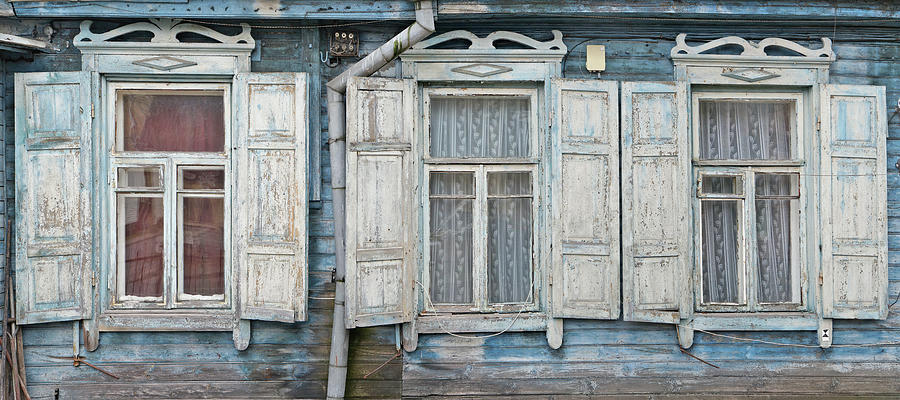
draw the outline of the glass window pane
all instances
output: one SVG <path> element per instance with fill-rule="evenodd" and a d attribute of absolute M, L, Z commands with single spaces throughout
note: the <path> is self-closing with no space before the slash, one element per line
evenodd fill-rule
<path fill-rule="evenodd" d="M 430 295 L 433 304 L 473 304 L 473 209 L 474 177 L 472 173 L 463 173 L 431 173 L 430 178 L 430 193 L 439 197 L 430 199 Z"/>
<path fill-rule="evenodd" d="M 430 195 L 434 196 L 453 195 L 457 195 L 474 196 L 474 177 L 473 173 L 467 172 L 460 173 L 456 172 L 432 172 L 430 176 L 430 182 L 429 187 Z"/>
<path fill-rule="evenodd" d="M 122 136 L 117 148 L 121 151 L 173 151 L 196 152 L 224 152 L 225 139 L 224 96 L 222 91 L 169 91 L 147 90 L 124 90 L 119 92 L 119 99 L 123 115 L 118 119 L 123 125 L 120 129 Z"/>
<path fill-rule="evenodd" d="M 764 197 L 794 197 L 799 198 L 799 174 L 795 173 L 776 174 L 762 173 L 757 173 L 755 177 L 755 189 L 757 198 Z"/>
<path fill-rule="evenodd" d="M 755 179 L 756 201 L 756 246 L 758 265 L 759 284 L 757 294 L 760 303 L 773 303 L 798 302 L 795 287 L 798 283 L 793 268 L 792 231 L 799 198 L 799 174 L 794 173 L 771 174 L 767 173 L 757 173 Z"/>
<path fill-rule="evenodd" d="M 527 157 L 531 155 L 529 121 L 529 99 L 524 97 L 435 97 L 431 98 L 430 156 L 446 158 Z"/>
<path fill-rule="evenodd" d="M 128 167 L 126 168 L 118 168 L 118 188 L 161 188 L 161 169 L 158 167 Z"/>
<path fill-rule="evenodd" d="M 724 160 L 787 160 L 792 158 L 792 150 L 795 134 L 794 130 L 795 103 L 791 101 L 749 101 L 727 100 L 701 100 L 699 104 L 699 125 L 700 155 L 701 159 Z"/>
<path fill-rule="evenodd" d="M 161 297 L 163 292 L 164 240 L 163 201 L 161 197 L 133 197 L 119 196 L 120 206 L 118 216 L 121 242 L 120 249 L 124 249 L 125 287 L 125 295 L 145 297 Z"/>
<path fill-rule="evenodd" d="M 757 291 L 758 301 L 762 303 L 774 303 L 795 301 L 793 297 L 794 290 L 794 280 L 792 268 L 792 215 L 797 200 L 783 199 L 759 199 L 755 201 L 756 211 L 756 222 L 758 270 L 759 281 Z"/>
<path fill-rule="evenodd" d="M 196 197 L 182 197 L 183 216 L 182 225 L 183 239 L 183 290 L 184 294 L 201 295 L 211 295 L 224 294 L 224 198 Z"/>
<path fill-rule="evenodd" d="M 742 178 L 738 176 L 729 176 L 703 175 L 701 183 L 701 194 L 729 194 L 738 195 L 742 194 Z"/>
<path fill-rule="evenodd" d="M 223 168 L 180 168 L 179 189 L 194 190 L 224 189 L 225 181 L 225 172 Z"/>
<path fill-rule="evenodd" d="M 701 205 L 702 233 L 702 275 L 703 297 L 704 303 L 739 303 L 740 299 L 739 289 L 740 285 L 740 242 L 739 233 L 740 201 L 702 201 Z"/>
<path fill-rule="evenodd" d="M 530 172 L 498 173 L 488 174 L 488 301 L 492 303 L 519 303 L 528 301 L 531 290 L 532 268 L 532 206 Z"/>
<path fill-rule="evenodd" d="M 488 196 L 530 196 L 532 192 L 531 172 L 505 172 L 503 173 L 488 173 Z"/>

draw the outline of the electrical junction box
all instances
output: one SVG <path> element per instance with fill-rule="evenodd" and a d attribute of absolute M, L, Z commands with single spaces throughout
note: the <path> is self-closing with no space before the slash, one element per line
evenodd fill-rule
<path fill-rule="evenodd" d="M 600 72 L 605 70 L 605 45 L 588 45 L 586 52 L 586 70 L 593 72 Z"/>

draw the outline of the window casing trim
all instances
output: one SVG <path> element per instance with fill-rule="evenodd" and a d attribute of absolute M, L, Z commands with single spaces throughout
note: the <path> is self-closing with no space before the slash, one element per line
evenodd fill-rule
<path fill-rule="evenodd" d="M 545 272 L 541 260 L 542 237 L 540 225 L 544 219 L 540 215 L 544 198 L 540 183 L 543 179 L 542 166 L 544 162 L 543 146 L 540 141 L 541 123 L 539 108 L 541 104 L 539 88 L 483 87 L 431 87 L 422 85 L 420 89 L 422 93 L 422 144 L 419 157 L 423 160 L 422 177 L 423 183 L 420 195 L 421 223 L 423 227 L 421 262 L 418 275 L 422 278 L 420 309 L 423 314 L 444 313 L 493 313 L 500 319 L 511 318 L 516 314 L 541 312 L 546 301 L 542 297 Z M 431 101 L 435 97 L 504 97 L 527 98 L 529 102 L 528 122 L 529 126 L 528 138 L 531 151 L 528 158 L 439 158 L 430 156 Z M 473 237 L 476 248 L 473 263 L 474 305 L 433 304 L 430 300 L 430 216 L 429 185 L 431 172 L 469 171 L 476 174 L 475 184 L 476 202 L 484 202 L 484 207 L 476 204 L 473 222 Z M 531 248 L 532 260 L 530 298 L 526 303 L 487 304 L 487 215 L 487 182 L 486 177 L 488 172 L 530 172 L 532 183 L 532 243 Z"/>
<path fill-rule="evenodd" d="M 106 201 L 100 212 L 107 222 L 101 224 L 101 234 L 106 236 L 107 254 L 101 262 L 101 282 L 105 281 L 105 290 L 101 290 L 100 327 L 122 326 L 110 322 L 111 315 L 119 315 L 118 321 L 124 321 L 122 315 L 131 315 L 128 321 L 139 324 L 131 328 L 139 330 L 156 330 L 167 325 L 166 318 L 172 318 L 175 309 L 179 315 L 192 315 L 200 321 L 208 314 L 225 313 L 234 318 L 233 296 L 236 289 L 232 271 L 231 226 L 231 151 L 233 110 L 231 80 L 218 79 L 214 81 L 188 82 L 153 76 L 138 80 L 124 80 L 103 76 L 101 96 L 104 100 L 100 116 L 104 122 L 99 149 L 100 173 L 106 174 L 106 182 L 100 194 Z M 173 92 L 182 91 L 220 91 L 223 100 L 224 146 L 221 153 L 201 152 L 118 151 L 116 143 L 122 135 L 122 112 L 119 92 L 132 90 Z M 176 182 L 182 167 L 206 166 L 221 168 L 225 170 L 224 187 L 218 194 L 224 201 L 224 289 L 222 295 L 198 296 L 180 294 L 180 239 L 177 215 L 182 194 Z M 120 268 L 117 217 L 117 197 L 125 193 L 157 193 L 162 195 L 164 203 L 164 255 L 163 295 L 160 299 L 124 295 L 124 268 Z M 118 169 L 122 167 L 142 167 L 157 166 L 161 169 L 161 188 L 150 191 L 118 188 Z M 230 327 L 221 326 L 222 330 L 230 330 Z M 213 191 L 203 191 L 209 195 Z"/>
<path fill-rule="evenodd" d="M 819 142 L 815 132 L 819 112 L 818 83 L 826 83 L 828 76 L 828 63 L 813 59 L 807 66 L 803 60 L 798 65 L 788 66 L 776 61 L 770 64 L 763 61 L 752 63 L 746 60 L 700 59 L 675 59 L 676 79 L 687 81 L 689 100 L 688 109 L 690 126 L 692 186 L 691 213 L 693 234 L 691 264 L 692 310 L 689 326 L 700 329 L 781 330 L 780 325 L 802 330 L 816 329 L 818 301 L 818 288 L 810 284 L 810 278 L 818 273 L 819 254 L 809 244 L 818 242 L 816 215 L 818 183 L 814 177 L 819 160 Z M 744 177 L 744 209 L 754 206 L 746 188 L 754 183 L 746 180 L 755 172 L 788 172 L 799 173 L 800 198 L 798 207 L 799 243 L 795 246 L 799 251 L 800 302 L 774 305 L 762 305 L 747 301 L 745 305 L 702 304 L 700 199 L 697 194 L 699 173 L 737 174 Z M 785 100 L 795 102 L 794 113 L 796 132 L 792 146 L 793 157 L 789 160 L 708 160 L 699 158 L 699 100 L 751 99 L 751 100 Z M 756 83 L 742 82 L 717 74 L 722 71 L 753 65 L 778 73 L 780 77 Z M 755 282 L 746 278 L 744 293 L 751 301 L 756 295 Z M 752 256 L 754 245 L 748 237 L 742 250 L 746 257 Z M 754 229 L 747 224 L 749 211 L 745 210 L 741 229 L 746 232 Z M 744 272 L 754 274 L 755 263 L 748 263 Z"/>
<path fill-rule="evenodd" d="M 540 208 L 541 200 L 537 190 L 538 186 L 537 168 L 532 165 L 442 165 L 436 166 L 426 165 L 424 175 L 425 183 L 423 187 L 429 188 L 431 172 L 470 172 L 474 174 L 475 194 L 473 212 L 473 225 L 472 230 L 474 247 L 473 272 L 473 304 L 434 304 L 430 295 L 430 250 L 431 245 L 430 236 L 431 229 L 430 212 L 430 197 L 427 190 L 423 191 L 424 197 L 423 201 L 424 245 L 422 269 L 421 274 L 423 278 L 423 294 L 426 300 L 423 305 L 424 312 L 433 313 L 491 313 L 532 312 L 540 310 L 540 302 L 539 271 L 537 247 L 539 229 L 537 216 Z M 487 291 L 487 232 L 488 228 L 487 205 L 487 174 L 494 172 L 527 172 L 531 174 L 532 200 L 531 280 L 531 287 L 528 301 L 521 303 L 489 303 Z"/>
<path fill-rule="evenodd" d="M 809 244 L 817 242 L 814 219 L 817 197 L 812 195 L 818 187 L 813 166 L 818 164 L 818 140 L 811 132 L 818 115 L 817 86 L 796 82 L 796 86 L 770 86 L 763 82 L 754 87 L 743 85 L 717 83 L 712 85 L 690 82 L 688 88 L 690 99 L 689 105 L 692 171 L 692 193 L 691 206 L 693 234 L 693 251 L 691 273 L 694 315 L 690 325 L 704 330 L 727 326 L 731 329 L 757 329 L 770 330 L 769 326 L 758 325 L 758 321 L 766 319 L 795 320 L 801 315 L 816 316 L 815 288 L 809 284 L 809 278 L 818 270 L 816 254 Z M 794 102 L 792 129 L 796 132 L 792 140 L 792 157 L 788 160 L 712 160 L 700 158 L 699 115 L 699 103 L 703 100 L 732 100 L 751 101 L 781 100 Z M 799 302 L 764 304 L 756 302 L 758 281 L 756 277 L 755 230 L 752 224 L 755 220 L 753 175 L 761 172 L 796 173 L 800 175 L 798 210 L 794 211 L 791 224 L 799 229 L 798 237 L 792 240 L 792 259 L 800 260 L 793 277 L 799 277 Z M 704 303 L 703 298 L 701 221 L 699 183 L 700 175 L 719 175 L 742 176 L 743 192 L 740 196 L 705 195 L 705 199 L 741 197 L 743 201 L 739 226 L 744 247 L 740 249 L 742 257 L 741 294 L 744 304 L 726 304 Z M 686 73 L 697 67 L 682 67 Z"/>

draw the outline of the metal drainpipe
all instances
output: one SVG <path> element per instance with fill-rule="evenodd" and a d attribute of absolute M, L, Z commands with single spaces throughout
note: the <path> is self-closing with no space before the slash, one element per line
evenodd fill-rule
<path fill-rule="evenodd" d="M 434 15 L 431 0 L 423 0 L 416 3 L 416 21 L 400 33 L 364 58 L 327 83 L 327 102 L 330 160 L 332 175 L 333 212 L 335 228 L 335 275 L 336 285 L 328 375 L 327 400 L 344 399 L 348 360 L 349 332 L 346 328 L 345 311 L 345 235 L 345 188 L 346 176 L 345 161 L 346 151 L 345 130 L 346 112 L 344 96 L 349 78 L 353 76 L 370 76 L 411 46 L 425 38 L 434 32 Z"/>

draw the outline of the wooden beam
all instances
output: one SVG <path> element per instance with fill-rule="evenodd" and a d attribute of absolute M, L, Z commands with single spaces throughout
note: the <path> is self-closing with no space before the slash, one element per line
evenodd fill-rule
<path fill-rule="evenodd" d="M 38 40 L 27 38 L 5 33 L 0 33 L 0 45 L 11 50 L 16 49 L 39 51 L 50 53 L 51 52 L 55 52 L 55 48 L 49 43 Z"/>
<path fill-rule="evenodd" d="M 15 15 L 19 17 L 64 18 L 167 18 L 240 19 L 245 20 L 262 19 L 377 20 L 415 20 L 415 3 L 407 0 L 385 0 L 364 2 L 349 0 L 282 1 L 266 0 L 253 2 L 242 0 L 190 0 L 183 3 L 176 3 L 172 1 L 153 0 L 140 2 L 124 1 L 84 2 L 18 1 L 14 2 Z"/>

